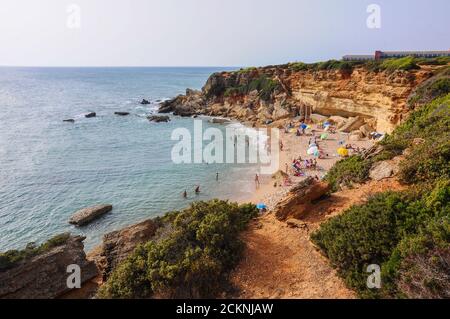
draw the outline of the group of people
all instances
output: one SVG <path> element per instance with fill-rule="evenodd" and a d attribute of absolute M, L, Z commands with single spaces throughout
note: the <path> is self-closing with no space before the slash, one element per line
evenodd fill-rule
<path fill-rule="evenodd" d="M 292 167 L 294 172 L 294 176 L 301 177 L 301 176 L 305 176 L 304 170 L 317 170 L 318 168 L 318 164 L 317 159 L 313 158 L 314 159 L 308 159 L 302 160 L 302 158 L 300 157 L 292 160 Z M 286 174 L 289 174 L 288 166 L 286 162 Z"/>
<path fill-rule="evenodd" d="M 200 186 L 196 186 L 194 190 L 194 191 L 196 195 L 200 194 Z M 187 198 L 188 197 L 187 190 L 184 190 L 183 195 L 182 193 L 183 198 Z"/>

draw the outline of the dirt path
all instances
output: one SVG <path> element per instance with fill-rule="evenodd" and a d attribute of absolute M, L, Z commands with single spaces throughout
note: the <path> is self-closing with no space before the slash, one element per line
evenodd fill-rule
<path fill-rule="evenodd" d="M 232 275 L 232 282 L 240 292 L 234 297 L 239 298 L 308 298 L 318 299 L 329 298 L 355 298 L 356 296 L 351 290 L 347 289 L 344 283 L 337 275 L 335 270 L 330 266 L 329 261 L 316 250 L 309 239 L 310 234 L 325 220 L 342 212 L 353 204 L 362 203 L 371 194 L 388 189 L 398 190 L 402 187 L 394 180 L 387 180 L 379 182 L 370 182 L 355 189 L 342 191 L 316 204 L 309 214 L 304 218 L 307 228 L 291 228 L 286 223 L 276 220 L 273 214 L 268 214 L 253 222 L 248 231 L 244 233 L 243 238 L 246 244 L 243 260 Z"/>

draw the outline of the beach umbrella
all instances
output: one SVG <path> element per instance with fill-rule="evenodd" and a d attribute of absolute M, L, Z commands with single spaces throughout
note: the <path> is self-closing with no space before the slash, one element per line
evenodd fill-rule
<path fill-rule="evenodd" d="M 316 152 L 315 151 L 313 155 L 316 157 L 320 157 L 320 153 L 318 149 Z"/>
<path fill-rule="evenodd" d="M 256 205 L 257 209 L 261 210 L 266 209 L 267 209 L 267 206 L 263 203 L 259 203 Z"/>
<path fill-rule="evenodd" d="M 345 148 L 339 148 L 337 151 L 339 155 L 343 157 L 347 157 L 349 155 L 349 151 Z"/>
<path fill-rule="evenodd" d="M 307 129 L 308 127 L 308 125 L 304 124 L 302 124 L 301 127 L 301 129 Z"/>
<path fill-rule="evenodd" d="M 309 145 L 309 148 L 316 147 L 317 147 L 317 144 L 315 143 L 313 143 Z"/>
<path fill-rule="evenodd" d="M 324 123 L 324 127 L 328 127 L 332 125 L 330 124 L 332 123 L 326 122 Z"/>
<path fill-rule="evenodd" d="M 325 134 L 322 134 L 320 138 L 322 139 L 320 140 L 326 140 L 328 138 L 328 134 L 324 133 Z"/>
<path fill-rule="evenodd" d="M 316 146 L 314 147 L 310 147 L 307 152 L 308 155 L 313 155 L 317 152 L 319 152 L 318 148 Z"/>

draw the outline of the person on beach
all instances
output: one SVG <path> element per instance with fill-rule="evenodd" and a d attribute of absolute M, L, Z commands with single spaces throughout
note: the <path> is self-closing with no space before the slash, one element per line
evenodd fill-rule
<path fill-rule="evenodd" d="M 219 174 L 217 171 L 216 176 L 216 181 L 220 180 L 219 179 Z"/>
<path fill-rule="evenodd" d="M 258 174 L 256 174 L 255 177 L 255 185 L 257 189 L 260 187 L 260 182 Z"/>
<path fill-rule="evenodd" d="M 195 194 L 197 194 L 197 196 L 200 192 L 200 186 L 197 186 L 195 189 Z"/>
<path fill-rule="evenodd" d="M 183 198 L 185 198 L 186 200 L 187 196 L 187 192 L 185 189 L 183 193 Z"/>
<path fill-rule="evenodd" d="M 285 163 L 285 173 L 288 174 L 288 165 L 289 164 Z"/>
<path fill-rule="evenodd" d="M 284 147 L 282 140 L 280 140 L 279 145 L 280 147 L 280 151 L 283 151 L 283 147 Z"/>

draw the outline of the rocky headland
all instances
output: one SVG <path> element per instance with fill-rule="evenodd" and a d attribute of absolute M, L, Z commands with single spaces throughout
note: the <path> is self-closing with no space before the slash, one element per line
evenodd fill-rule
<path fill-rule="evenodd" d="M 410 110 L 407 105 L 407 99 L 416 86 L 433 76 L 431 68 L 421 68 L 416 70 L 374 71 L 363 65 L 345 69 L 301 69 L 295 64 L 282 65 L 243 69 L 233 72 L 222 72 L 211 75 L 201 90 L 188 89 L 185 95 L 181 95 L 160 104 L 159 112 L 183 116 L 203 115 L 227 117 L 260 125 L 274 123 L 297 116 L 305 118 L 334 116 L 337 121 L 342 123 L 349 119 L 359 122 L 350 129 L 358 129 L 365 124 L 380 132 L 390 133 L 407 115 Z"/>

